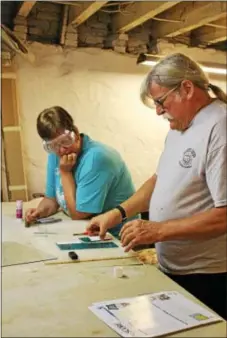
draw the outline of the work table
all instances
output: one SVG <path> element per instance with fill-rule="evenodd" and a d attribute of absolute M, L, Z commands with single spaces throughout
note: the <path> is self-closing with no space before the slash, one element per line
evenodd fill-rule
<path fill-rule="evenodd" d="M 199 303 L 200 302 L 158 270 L 156 266 L 146 265 L 128 265 L 128 259 L 93 262 L 60 265 L 46 265 L 42 262 L 5 267 L 2 270 L 2 337 L 120 337 L 112 330 L 95 316 L 88 308 L 92 303 L 105 300 L 129 297 L 154 292 L 176 290 Z M 226 337 L 226 321 L 221 322 L 169 335 L 169 337 Z M 2 203 L 2 213 L 7 220 L 15 219 L 15 203 Z M 114 278 L 112 269 L 115 265 L 124 267 L 125 278 Z M 7 224 L 2 224 L 4 242 L 4 234 Z M 10 231 L 7 231 L 7 241 L 10 236 Z M 12 238 L 16 238 L 17 234 L 13 233 Z"/>

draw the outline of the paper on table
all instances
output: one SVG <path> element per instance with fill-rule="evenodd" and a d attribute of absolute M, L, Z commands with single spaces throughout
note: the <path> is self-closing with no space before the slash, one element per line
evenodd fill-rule
<path fill-rule="evenodd" d="M 103 240 L 99 237 L 101 236 L 88 236 L 88 238 L 92 241 L 101 241 Z M 113 239 L 114 238 L 110 235 L 106 234 L 105 239 L 104 237 L 104 241 Z"/>
<path fill-rule="evenodd" d="M 92 304 L 89 308 L 92 311 L 109 326 L 117 332 L 123 337 L 155 337 L 205 324 L 222 320 L 221 318 L 197 304 L 188 299 L 176 291 L 164 292 L 130 298 L 106 301 Z"/>
<path fill-rule="evenodd" d="M 78 238 L 73 240 L 67 241 L 62 241 L 61 242 L 59 241 L 55 243 L 60 245 L 63 244 L 68 244 L 79 243 L 83 243 L 83 241 L 82 241 Z"/>

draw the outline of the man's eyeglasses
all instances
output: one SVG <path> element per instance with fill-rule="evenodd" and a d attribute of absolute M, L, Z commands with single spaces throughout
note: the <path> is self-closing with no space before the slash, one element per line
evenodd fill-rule
<path fill-rule="evenodd" d="M 161 97 L 157 99 L 153 99 L 154 104 L 157 106 L 159 105 L 160 106 L 163 108 L 165 107 L 163 105 L 169 94 L 170 94 L 176 90 L 180 85 L 179 83 L 178 85 L 171 89 Z"/>

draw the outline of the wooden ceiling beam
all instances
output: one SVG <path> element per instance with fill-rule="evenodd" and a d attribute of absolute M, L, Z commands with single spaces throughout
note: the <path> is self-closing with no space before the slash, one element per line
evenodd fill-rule
<path fill-rule="evenodd" d="M 179 1 L 167 1 L 163 2 L 157 1 L 138 1 L 128 5 L 125 10 L 125 16 L 122 9 L 122 13 L 118 13 L 114 15 L 112 20 L 113 30 L 120 33 L 125 33 L 142 24 L 158 14 L 176 5 Z"/>
<path fill-rule="evenodd" d="M 220 28 L 227 29 L 227 16 L 225 17 L 224 18 L 219 20 L 213 21 L 207 24 L 207 26 Z"/>
<path fill-rule="evenodd" d="M 80 2 L 80 7 L 74 6 L 72 6 L 70 13 L 70 23 L 77 27 L 87 20 L 90 17 L 104 6 L 108 1 L 89 1 L 85 2 Z M 73 12 L 72 10 L 73 8 Z"/>
<path fill-rule="evenodd" d="M 227 40 L 227 33 L 226 29 L 218 28 L 214 27 L 210 27 L 204 26 L 193 31 L 192 38 L 192 44 L 199 44 L 208 45 L 219 42 Z"/>
<path fill-rule="evenodd" d="M 211 23 L 204 25 L 206 26 L 213 27 L 225 29 L 227 28 L 227 26 L 216 24 Z"/>
<path fill-rule="evenodd" d="M 24 1 L 21 6 L 17 14 L 18 16 L 27 17 L 36 3 L 36 1 Z"/>
<path fill-rule="evenodd" d="M 167 23 L 153 22 L 152 27 L 152 34 L 153 38 L 174 37 L 192 30 L 207 24 L 213 21 L 226 17 L 227 10 L 227 6 L 226 2 L 218 1 L 209 2 L 197 1 L 199 2 L 193 1 L 191 2 L 185 1 L 178 5 L 169 13 L 163 13 L 162 17 L 171 20 L 179 20 L 182 22 L 176 23 Z"/>
<path fill-rule="evenodd" d="M 79 8 L 81 6 L 79 2 L 73 1 L 62 1 L 54 0 L 56 1 L 51 1 L 51 2 L 64 5 L 78 6 Z"/>

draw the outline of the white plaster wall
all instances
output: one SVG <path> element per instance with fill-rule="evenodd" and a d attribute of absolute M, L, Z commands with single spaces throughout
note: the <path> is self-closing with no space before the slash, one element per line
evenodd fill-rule
<path fill-rule="evenodd" d="M 139 95 L 140 86 L 145 74 L 149 71 L 148 67 L 136 65 L 136 57 L 118 54 L 112 51 L 105 51 L 98 49 L 80 49 L 64 53 L 60 47 L 48 46 L 35 43 L 30 48 L 34 54 L 36 61 L 33 65 L 22 59 L 17 57 L 18 69 L 17 73 L 18 79 L 18 89 L 23 140 L 26 175 L 30 194 L 36 192 L 43 192 L 45 185 L 45 170 L 47 155 L 43 150 L 41 141 L 36 132 L 36 119 L 39 112 L 48 107 L 55 105 L 60 105 L 70 112 L 81 132 L 87 133 L 93 138 L 110 145 L 118 150 L 126 162 L 132 174 L 134 183 L 138 188 L 155 170 L 162 150 L 165 137 L 168 130 L 168 123 L 161 118 L 156 116 L 155 111 L 146 107 L 140 102 Z"/>

